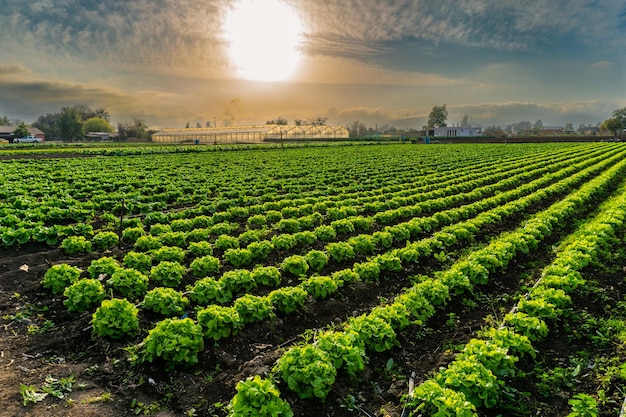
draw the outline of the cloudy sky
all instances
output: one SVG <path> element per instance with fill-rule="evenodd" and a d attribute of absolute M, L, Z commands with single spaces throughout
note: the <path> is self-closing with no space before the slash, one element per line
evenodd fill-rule
<path fill-rule="evenodd" d="M 58 112 L 63 107 L 79 104 L 108 110 L 114 123 L 140 118 L 154 128 L 194 125 L 258 124 L 279 116 L 289 120 L 325 117 L 330 124 L 346 124 L 359 120 L 370 126 L 386 124 L 401 128 L 422 127 L 433 105 L 447 104 L 450 124 L 459 123 L 465 114 L 480 125 L 500 125 L 541 119 L 545 125 L 594 124 L 610 117 L 612 110 L 626 106 L 626 0 L 159 0 L 0 0 L 0 115 L 32 122 L 42 114 Z"/>

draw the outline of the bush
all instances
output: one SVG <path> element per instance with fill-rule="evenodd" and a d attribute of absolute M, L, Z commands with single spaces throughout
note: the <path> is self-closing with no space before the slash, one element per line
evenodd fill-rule
<path fill-rule="evenodd" d="M 166 288 L 158 287 L 147 292 L 142 303 L 143 307 L 154 312 L 167 317 L 180 316 L 185 310 L 189 302 L 188 298 L 182 295 L 182 293 L 171 288 Z"/>
<path fill-rule="evenodd" d="M 187 269 L 182 265 L 180 263 L 167 261 L 163 261 L 151 268 L 150 274 L 150 278 L 159 284 L 166 287 L 176 287 L 181 283 Z"/>
<path fill-rule="evenodd" d="M 81 279 L 64 289 L 63 295 L 67 298 L 63 303 L 69 311 L 74 312 L 84 312 L 101 303 L 104 299 L 106 295 L 103 285 L 98 281 L 94 279 Z"/>
<path fill-rule="evenodd" d="M 94 333 L 102 337 L 109 337 L 114 339 L 118 339 L 131 332 L 139 328 L 138 309 L 126 299 L 114 299 L 108 300 L 103 300 L 100 307 L 93 313 L 91 322 Z"/>
<path fill-rule="evenodd" d="M 113 248 L 119 244 L 119 238 L 117 234 L 113 232 L 109 231 L 103 231 L 105 232 L 100 232 L 95 235 L 92 239 L 92 244 L 95 249 L 101 251 L 107 250 Z"/>
<path fill-rule="evenodd" d="M 65 252 L 66 254 L 71 255 L 83 254 L 91 252 L 92 246 L 91 242 L 83 236 L 69 236 L 62 241 L 61 247 Z"/>
<path fill-rule="evenodd" d="M 58 264 L 50 267 L 44 275 L 42 282 L 42 285 L 46 288 L 50 288 L 53 294 L 62 294 L 66 287 L 76 282 L 80 276 L 82 270 L 67 264 Z"/>
<path fill-rule="evenodd" d="M 157 323 L 155 327 L 151 329 L 143 342 L 140 358 L 142 362 L 152 362 L 158 358 L 161 358 L 167 362 L 169 368 L 184 365 L 190 366 L 198 363 L 198 353 L 204 349 L 204 344 L 202 330 L 201 326 L 195 323 L 189 318 L 182 319 L 166 319 Z"/>

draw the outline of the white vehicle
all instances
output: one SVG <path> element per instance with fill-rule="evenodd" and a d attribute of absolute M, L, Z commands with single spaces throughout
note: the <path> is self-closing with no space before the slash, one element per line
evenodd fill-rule
<path fill-rule="evenodd" d="M 29 136 L 24 137 L 20 138 L 17 138 L 13 139 L 13 143 L 38 143 L 42 142 L 42 139 L 31 135 Z"/>

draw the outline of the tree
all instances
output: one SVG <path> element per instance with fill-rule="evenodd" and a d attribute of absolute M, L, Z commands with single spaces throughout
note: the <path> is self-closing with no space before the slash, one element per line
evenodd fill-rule
<path fill-rule="evenodd" d="M 615 118 L 620 119 L 623 125 L 626 126 L 626 107 L 623 108 L 614 110 L 612 114 L 612 118 Z"/>
<path fill-rule="evenodd" d="M 350 124 L 351 125 L 346 126 L 349 132 L 349 136 L 352 137 L 358 137 L 363 136 L 367 133 L 367 128 L 364 123 L 363 123 L 359 121 L 355 121 Z"/>
<path fill-rule="evenodd" d="M 541 119 L 538 119 L 533 125 L 533 131 L 538 134 L 542 129 L 543 127 L 543 123 Z"/>
<path fill-rule="evenodd" d="M 82 139 L 84 135 L 83 124 L 81 115 L 75 107 L 64 107 L 61 112 L 58 122 L 59 132 L 62 139 L 72 141 Z"/>
<path fill-rule="evenodd" d="M 7 116 L 2 116 L 4 117 L 0 117 L 0 126 L 6 126 L 10 125 L 10 122 Z"/>
<path fill-rule="evenodd" d="M 112 133 L 115 131 L 114 127 L 109 124 L 106 120 L 99 117 L 93 117 L 86 120 L 83 124 L 83 130 L 86 132 L 105 132 Z"/>
<path fill-rule="evenodd" d="M 305 124 L 304 120 L 300 119 L 296 119 L 295 121 L 294 119 L 294 124 L 297 126 L 303 126 Z"/>
<path fill-rule="evenodd" d="M 103 119 L 107 122 L 110 122 L 110 116 L 108 112 L 108 111 L 103 108 L 98 108 L 94 110 L 94 117 L 97 117 Z"/>
<path fill-rule="evenodd" d="M 498 126 L 493 125 L 491 126 L 485 127 L 483 130 L 483 134 L 484 136 L 495 137 L 501 137 L 505 136 L 505 132 L 502 128 Z"/>
<path fill-rule="evenodd" d="M 30 135 L 30 131 L 24 122 L 21 122 L 16 128 L 13 132 L 14 137 L 19 138 L 25 137 Z"/>
<path fill-rule="evenodd" d="M 31 125 L 37 128 L 44 132 L 45 136 L 50 139 L 60 137 L 60 133 L 58 121 L 59 121 L 61 113 L 48 113 L 48 114 L 37 117 L 39 118 Z"/>
<path fill-rule="evenodd" d="M 564 132 L 574 132 L 575 130 L 572 123 L 567 123 L 564 128 Z"/>
<path fill-rule="evenodd" d="M 462 120 L 460 126 L 464 128 L 471 127 L 472 127 L 473 123 L 473 121 L 472 119 L 468 114 L 464 115 Z"/>
<path fill-rule="evenodd" d="M 448 112 L 447 109 L 446 104 L 438 106 L 434 106 L 429 115 L 427 125 L 428 128 L 442 127 L 446 127 L 447 125 Z"/>
<path fill-rule="evenodd" d="M 287 119 L 281 118 L 283 117 L 278 117 L 278 118 L 266 121 L 266 125 L 287 125 L 288 123 Z"/>
<path fill-rule="evenodd" d="M 624 129 L 624 124 L 622 120 L 618 117 L 613 117 L 615 118 L 606 119 L 602 125 L 602 128 L 610 131 L 616 136 L 620 135 L 622 130 Z"/>
<path fill-rule="evenodd" d="M 120 139 L 124 140 L 129 139 L 140 139 L 138 140 L 148 139 L 149 133 L 146 125 L 144 121 L 140 119 L 133 119 L 133 122 L 129 123 L 118 123 L 118 132 Z"/>

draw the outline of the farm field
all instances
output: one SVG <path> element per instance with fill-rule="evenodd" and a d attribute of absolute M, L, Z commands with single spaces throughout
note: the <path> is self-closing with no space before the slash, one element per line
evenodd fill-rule
<path fill-rule="evenodd" d="M 181 416 L 429 416 L 592 416 L 619 416 L 625 400 L 626 364 L 626 145 L 619 143 L 544 143 L 532 144 L 413 145 L 407 144 L 334 145 L 299 147 L 100 147 L 58 150 L 0 149 L 0 370 L 0 416 L 113 416 L 136 415 Z"/>

